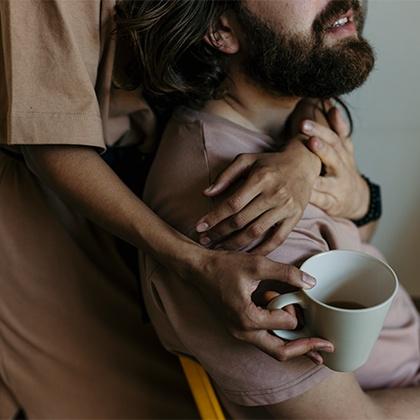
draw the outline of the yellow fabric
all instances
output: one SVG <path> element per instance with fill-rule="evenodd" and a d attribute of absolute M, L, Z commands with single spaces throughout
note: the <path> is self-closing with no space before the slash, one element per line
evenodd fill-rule
<path fill-rule="evenodd" d="M 220 420 L 224 420 L 225 417 L 211 383 L 206 372 L 203 369 L 200 364 L 189 358 L 181 356 L 179 358 L 200 414 L 201 418 L 207 420 L 213 419 Z"/>

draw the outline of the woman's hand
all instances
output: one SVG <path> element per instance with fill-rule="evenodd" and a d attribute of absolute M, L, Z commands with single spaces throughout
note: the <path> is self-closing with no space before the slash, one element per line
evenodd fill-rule
<path fill-rule="evenodd" d="M 336 107 L 331 107 L 327 114 L 327 121 L 330 128 L 310 120 L 303 121 L 301 125 L 302 133 L 310 137 L 307 144 L 310 150 L 320 158 L 324 165 L 325 173 L 317 178 L 312 193 L 310 202 L 323 210 L 331 216 L 346 218 L 355 220 L 364 216 L 368 211 L 370 195 L 368 185 L 358 171 L 354 155 L 354 148 L 351 139 L 348 135 L 349 129 L 340 112 Z"/>
<path fill-rule="evenodd" d="M 193 282 L 210 302 L 215 312 L 221 315 L 224 322 L 231 334 L 238 339 L 254 345 L 260 349 L 278 360 L 283 361 L 306 354 L 316 363 L 322 363 L 322 358 L 316 351 L 333 352 L 333 345 L 329 342 L 319 338 L 307 338 L 286 342 L 272 334 L 267 330 L 280 329 L 294 329 L 298 325 L 292 305 L 288 310 L 277 310 L 271 311 L 256 304 L 252 297 L 261 282 L 265 280 L 270 280 L 269 291 L 265 291 L 265 300 L 270 298 L 270 293 L 275 296 L 276 287 L 285 283 L 300 288 L 312 288 L 315 284 L 315 279 L 293 266 L 272 261 L 265 257 L 228 251 L 215 251 L 202 248 L 202 257 L 193 265 L 197 268 L 182 276 L 188 281 Z"/>
<path fill-rule="evenodd" d="M 215 197 L 224 191 L 237 180 L 246 175 L 246 179 L 231 196 L 218 205 L 209 213 L 198 221 L 196 229 L 201 234 L 200 239 L 201 244 L 206 245 L 218 243 L 218 247 L 225 249 L 240 249 L 260 238 L 269 231 L 271 235 L 251 251 L 256 254 L 266 255 L 282 243 L 301 217 L 304 209 L 308 203 L 315 180 L 320 171 L 321 165 L 319 159 L 302 144 L 301 138 L 297 137 L 289 143 L 285 151 L 277 153 L 245 154 L 239 155 L 225 171 L 221 173 L 213 185 L 204 192 L 208 197 Z"/>

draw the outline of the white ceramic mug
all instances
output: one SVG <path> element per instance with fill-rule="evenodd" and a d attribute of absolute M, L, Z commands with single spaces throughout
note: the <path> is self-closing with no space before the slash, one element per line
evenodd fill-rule
<path fill-rule="evenodd" d="M 379 335 L 387 313 L 398 289 L 398 280 L 396 274 L 389 265 L 369 255 L 359 252 L 343 250 L 335 250 L 318 254 L 305 261 L 300 269 L 316 278 L 317 283 L 314 288 L 278 296 L 269 303 L 268 309 L 280 309 L 291 304 L 298 304 L 303 308 L 304 320 L 304 328 L 299 330 L 274 330 L 277 336 L 289 340 L 305 337 L 321 337 L 333 343 L 335 347 L 334 353 L 323 352 L 324 364 L 335 371 L 347 372 L 355 370 L 365 363 Z M 362 309 L 347 309 L 361 305 Z"/>

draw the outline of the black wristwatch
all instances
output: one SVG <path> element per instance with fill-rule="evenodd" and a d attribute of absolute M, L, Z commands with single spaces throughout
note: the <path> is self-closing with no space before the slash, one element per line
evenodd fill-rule
<path fill-rule="evenodd" d="M 370 193 L 370 200 L 368 212 L 362 218 L 355 220 L 351 220 L 356 226 L 360 227 L 365 225 L 380 218 L 382 213 L 382 206 L 380 186 L 371 182 L 365 175 L 361 175 L 368 185 Z"/>

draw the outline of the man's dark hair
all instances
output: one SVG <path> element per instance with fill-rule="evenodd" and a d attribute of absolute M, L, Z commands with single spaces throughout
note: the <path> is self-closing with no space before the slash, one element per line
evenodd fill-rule
<path fill-rule="evenodd" d="M 220 85 L 226 77 L 224 54 L 204 41 L 205 35 L 216 27 L 217 20 L 226 10 L 235 8 L 240 0 L 122 0 L 117 3 L 116 12 L 117 33 L 121 37 L 129 37 L 136 57 L 125 71 L 131 89 L 142 85 L 147 98 L 155 106 L 164 108 L 184 104 L 198 108 L 207 101 L 218 97 Z"/>

